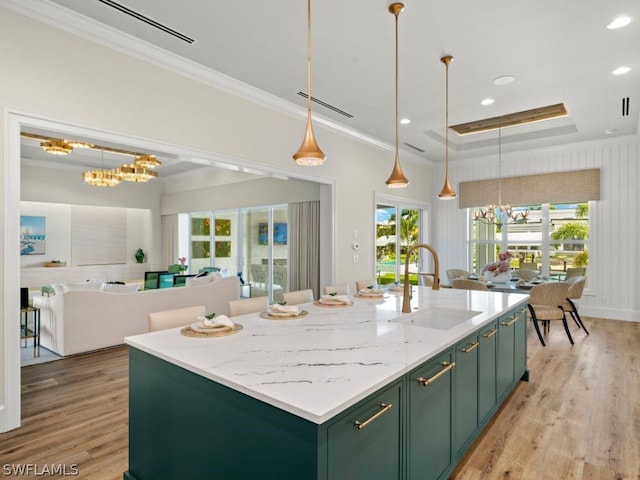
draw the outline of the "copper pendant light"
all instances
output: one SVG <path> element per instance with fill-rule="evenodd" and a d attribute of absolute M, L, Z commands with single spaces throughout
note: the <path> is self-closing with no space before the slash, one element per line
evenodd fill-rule
<path fill-rule="evenodd" d="M 308 35 L 307 62 L 307 109 L 308 113 L 306 131 L 302 144 L 297 152 L 292 156 L 297 164 L 304 166 L 317 166 L 322 164 L 326 158 L 326 156 L 319 147 L 315 139 L 312 123 L 311 103 L 312 99 L 311 86 L 311 0 L 307 0 L 308 13 L 307 20 L 308 26 L 307 31 Z"/>
<path fill-rule="evenodd" d="M 400 13 L 404 8 L 404 4 L 400 3 L 392 3 L 389 7 L 389 12 L 395 16 L 395 163 L 390 177 L 386 181 L 386 183 L 389 188 L 400 188 L 408 186 L 409 181 L 404 175 L 399 160 L 399 154 L 398 127 L 399 123 L 398 118 L 398 17 Z"/>
<path fill-rule="evenodd" d="M 449 65 L 454 58 L 450 55 L 446 55 L 441 58 L 441 62 L 445 64 L 446 76 L 445 110 L 445 174 L 444 185 L 438 196 L 440 200 L 450 200 L 456 198 L 457 195 L 450 183 L 448 175 L 448 165 L 449 149 L 448 145 L 449 141 L 449 115 L 448 111 L 449 95 L 449 80 L 448 73 Z"/>

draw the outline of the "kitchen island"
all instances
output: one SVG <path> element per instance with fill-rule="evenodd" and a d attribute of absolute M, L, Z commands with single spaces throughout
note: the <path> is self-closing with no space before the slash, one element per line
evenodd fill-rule
<path fill-rule="evenodd" d="M 192 338 L 181 335 L 178 328 L 126 338 L 130 348 L 130 424 L 129 467 L 125 480 L 174 479 L 410 479 L 445 478 L 521 377 L 526 377 L 526 295 L 460 290 L 432 290 L 417 286 L 412 299 L 412 313 L 401 314 L 402 295 L 390 293 L 380 300 L 356 298 L 352 307 L 329 308 L 307 303 L 301 306 L 309 315 L 295 320 L 268 320 L 254 314 L 234 318 L 244 329 L 234 335 L 216 338 Z"/>

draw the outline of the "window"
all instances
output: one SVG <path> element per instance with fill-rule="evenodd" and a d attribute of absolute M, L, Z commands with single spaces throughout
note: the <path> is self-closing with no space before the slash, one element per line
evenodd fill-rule
<path fill-rule="evenodd" d="M 394 205 L 390 203 L 377 203 L 376 208 L 376 277 L 377 283 L 382 285 L 397 282 L 402 282 L 404 273 L 407 250 L 409 246 L 422 241 L 423 209 L 405 205 Z M 421 255 L 424 250 L 413 251 L 409 261 L 410 283 L 415 284 L 419 283 L 417 273 L 422 271 Z"/>
<path fill-rule="evenodd" d="M 480 209 L 470 209 L 470 255 L 472 268 L 476 272 L 480 272 L 483 266 L 494 261 L 502 250 L 508 249 L 513 255 L 511 262 L 512 268 L 521 268 L 537 270 L 543 275 L 563 279 L 569 268 L 588 268 L 589 212 L 589 203 L 572 204 L 552 204 L 532 205 L 527 207 L 530 211 L 527 222 L 506 224 L 501 227 L 474 219 L 474 213 Z"/>

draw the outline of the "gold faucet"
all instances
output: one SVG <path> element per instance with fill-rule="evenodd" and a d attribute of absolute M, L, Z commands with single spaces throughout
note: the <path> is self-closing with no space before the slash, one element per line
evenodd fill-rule
<path fill-rule="evenodd" d="M 406 255 L 404 279 L 404 287 L 402 311 L 404 313 L 411 313 L 410 299 L 409 268 L 409 262 L 411 253 L 418 248 L 425 248 L 432 254 L 434 262 L 433 284 L 432 289 L 435 290 L 439 290 L 439 261 L 438 256 L 434 248 L 430 245 L 423 243 L 418 243 L 408 248 Z"/>

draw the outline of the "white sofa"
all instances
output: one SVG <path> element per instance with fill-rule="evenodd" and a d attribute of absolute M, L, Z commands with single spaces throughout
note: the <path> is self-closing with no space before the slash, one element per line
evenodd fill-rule
<path fill-rule="evenodd" d="M 239 298 L 239 281 L 237 276 L 220 278 L 213 278 L 211 282 L 201 285 L 152 290 L 146 290 L 133 293 L 116 293 L 101 291 L 73 290 L 47 297 L 34 297 L 34 305 L 41 308 L 41 345 L 63 356 L 71 355 L 123 344 L 125 337 L 148 332 L 148 313 L 200 305 L 204 305 L 207 313 L 216 313 L 228 315 L 228 302 Z"/>

